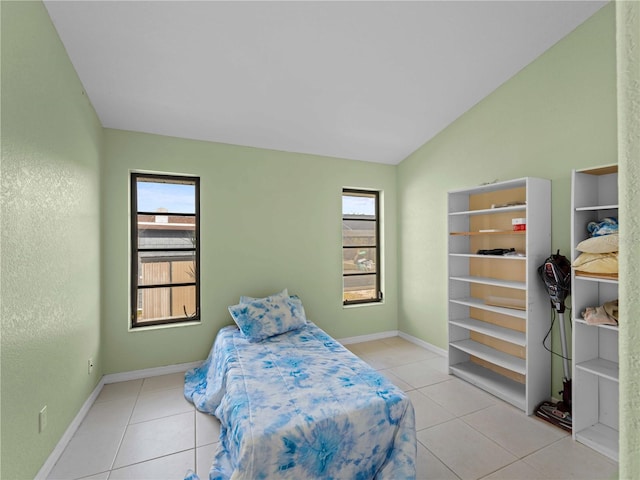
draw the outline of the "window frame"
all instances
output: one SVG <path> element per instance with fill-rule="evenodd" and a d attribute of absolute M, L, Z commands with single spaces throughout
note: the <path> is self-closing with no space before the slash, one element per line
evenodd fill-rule
<path fill-rule="evenodd" d="M 142 172 L 130 172 L 130 235 L 130 329 L 136 329 L 165 325 L 175 325 L 187 323 L 201 322 L 200 269 L 200 177 L 196 176 Z M 138 211 L 137 192 L 138 194 L 138 178 L 157 180 L 157 183 L 169 183 L 192 184 L 194 188 L 195 213 L 161 212 L 165 216 L 195 217 L 194 235 L 195 243 L 194 247 L 158 248 L 147 247 L 140 249 L 139 244 L 138 215 L 158 215 L 158 212 Z M 169 253 L 193 251 L 195 259 L 195 277 L 193 282 L 185 282 L 162 284 L 139 284 L 138 255 L 140 251 L 160 251 Z M 195 286 L 195 312 L 192 316 L 187 314 L 183 317 L 167 317 L 149 321 L 138 321 L 138 293 L 142 289 L 183 287 L 186 286 Z"/>
<path fill-rule="evenodd" d="M 343 187 L 341 198 L 343 202 L 344 196 L 357 195 L 371 197 L 375 198 L 375 218 L 369 221 L 375 222 L 375 239 L 376 245 L 362 245 L 357 247 L 366 248 L 375 248 L 376 254 L 376 272 L 365 272 L 346 274 L 343 265 L 342 272 L 342 278 L 343 282 L 342 289 L 343 306 L 374 304 L 378 304 L 383 301 L 382 282 L 382 276 L 381 253 L 382 248 L 381 239 L 381 228 L 380 207 L 381 191 Z M 345 278 L 355 276 L 375 276 L 375 289 L 377 294 L 375 298 L 362 299 L 356 300 L 345 300 L 344 295 L 345 294 L 344 283 Z M 342 239 L 342 257 L 344 260 L 344 249 L 355 248 L 352 246 L 345 246 L 344 241 L 344 220 L 354 220 L 347 218 L 343 212 L 341 216 L 343 224 L 341 231 Z M 368 221 L 363 218 L 358 221 Z"/>

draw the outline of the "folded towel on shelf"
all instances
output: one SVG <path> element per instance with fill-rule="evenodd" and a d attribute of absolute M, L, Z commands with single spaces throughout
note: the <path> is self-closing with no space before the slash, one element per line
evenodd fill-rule
<path fill-rule="evenodd" d="M 590 325 L 609 325 L 618 326 L 618 299 L 608 302 L 601 306 L 593 307 L 587 307 L 582 313 L 583 319 Z"/>

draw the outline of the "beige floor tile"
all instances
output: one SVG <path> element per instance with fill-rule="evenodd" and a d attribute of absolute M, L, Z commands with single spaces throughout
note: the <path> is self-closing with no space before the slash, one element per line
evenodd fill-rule
<path fill-rule="evenodd" d="M 407 340 L 401 337 L 396 335 L 397 336 L 394 336 L 383 338 L 380 341 L 385 344 L 393 347 L 400 346 L 398 347 L 411 346 L 415 346 L 415 344 L 413 344 Z"/>
<path fill-rule="evenodd" d="M 405 382 L 393 373 L 392 369 L 386 369 L 378 371 L 395 385 L 406 392 L 416 389 Z"/>
<path fill-rule="evenodd" d="M 396 347 L 396 351 L 394 352 L 397 358 L 405 364 L 419 362 L 421 361 L 438 357 L 437 353 L 431 352 L 414 344 L 409 344 L 408 346 Z"/>
<path fill-rule="evenodd" d="M 359 344 L 346 344 L 348 345 L 343 345 L 346 349 L 350 351 L 354 354 L 357 355 L 356 351 L 357 349 L 357 345 Z"/>
<path fill-rule="evenodd" d="M 460 420 L 455 419 L 448 422 L 428 428 L 417 433 L 418 440 L 458 476 L 465 480 L 478 479 L 516 461 L 517 458 Z"/>
<path fill-rule="evenodd" d="M 104 385 L 95 402 L 98 403 L 106 401 L 119 400 L 133 396 L 136 397 L 139 393 L 143 382 L 142 378 L 137 380 L 134 380 L 109 384 Z"/>
<path fill-rule="evenodd" d="M 136 401 L 136 397 L 127 397 L 120 400 L 116 400 L 98 403 L 93 405 L 82 422 L 78 430 L 79 433 L 94 429 L 99 429 L 106 426 L 126 426 L 129 422 Z"/>
<path fill-rule="evenodd" d="M 196 418 L 196 447 L 198 447 L 218 442 L 220 434 L 220 423 L 217 417 L 197 411 L 195 412 Z"/>
<path fill-rule="evenodd" d="M 459 477 L 448 468 L 424 446 L 418 442 L 417 449 L 416 476 L 416 480 L 459 480 Z"/>
<path fill-rule="evenodd" d="M 66 480 L 79 478 L 96 474 L 107 471 L 111 468 L 125 431 L 126 426 L 104 426 L 96 429 L 89 429 L 84 432 L 76 432 L 52 470 L 48 478 Z"/>
<path fill-rule="evenodd" d="M 618 470 L 617 464 L 593 450 L 577 442 L 573 441 L 571 437 L 565 437 L 557 442 L 534 453 L 524 458 L 523 461 L 542 473 L 547 478 L 580 479 L 608 479 L 614 477 Z"/>
<path fill-rule="evenodd" d="M 118 469 L 112 470 L 109 480 L 174 480 L 184 478 L 188 470 L 195 470 L 195 449 L 185 451 Z"/>
<path fill-rule="evenodd" d="M 212 465 L 219 444 L 211 444 L 196 448 L 196 474 L 202 479 L 209 479 L 208 475 Z"/>
<path fill-rule="evenodd" d="M 550 477 L 546 477 L 539 471 L 522 461 L 517 461 L 487 476 L 482 478 L 482 480 L 539 480 L 543 478 L 550 479 Z"/>
<path fill-rule="evenodd" d="M 141 389 L 141 393 L 159 390 L 163 390 L 179 388 L 184 388 L 184 378 L 185 372 L 181 372 L 170 374 L 145 378 Z"/>
<path fill-rule="evenodd" d="M 108 480 L 110 472 L 108 470 L 107 472 L 103 472 L 98 474 L 89 476 L 87 477 L 83 477 L 78 480 Z"/>
<path fill-rule="evenodd" d="M 382 355 L 358 355 L 362 360 L 368 364 L 373 368 L 377 370 L 381 370 L 388 369 L 398 364 L 394 361 L 392 356 Z"/>
<path fill-rule="evenodd" d="M 129 425 L 126 431 L 114 463 L 114 468 L 118 468 L 195 448 L 195 424 L 194 413 L 190 412 L 135 424 Z"/>
<path fill-rule="evenodd" d="M 176 389 L 152 391 L 140 394 L 137 401 L 131 417 L 130 423 L 137 423 L 181 413 L 194 412 L 194 406 L 184 398 L 184 392 L 182 387 Z"/>
<path fill-rule="evenodd" d="M 433 370 L 437 371 L 443 374 L 449 375 L 450 379 L 449 371 L 448 358 L 441 356 L 437 355 L 429 359 L 424 362 L 426 366 L 427 366 Z"/>
<path fill-rule="evenodd" d="M 518 457 L 521 458 L 557 441 L 568 434 L 561 429 L 543 423 L 533 418 L 527 417 L 523 412 L 505 404 L 498 404 L 460 418 L 465 422 Z"/>
<path fill-rule="evenodd" d="M 415 415 L 415 423 L 417 431 L 430 427 L 434 425 L 448 421 L 454 418 L 452 414 L 433 401 L 416 390 L 407 392 L 407 395 L 410 399 L 414 407 Z"/>
<path fill-rule="evenodd" d="M 450 379 L 446 381 L 422 388 L 418 390 L 442 406 L 447 410 L 457 416 L 468 414 L 498 403 L 499 400 L 487 393 L 459 379 L 450 377 Z"/>
<path fill-rule="evenodd" d="M 373 359 L 383 362 L 390 367 L 398 366 L 421 361 L 431 358 L 437 357 L 437 354 L 431 352 L 416 345 L 407 342 L 403 345 L 388 345 L 383 343 L 383 347 L 376 350 L 366 350 L 360 354 L 368 359 Z"/>
<path fill-rule="evenodd" d="M 352 344 L 347 345 L 347 348 L 354 353 L 359 356 L 368 353 L 379 353 L 387 349 L 394 348 L 384 343 L 380 340 L 375 340 L 371 341 L 363 342 Z"/>
<path fill-rule="evenodd" d="M 439 372 L 431 368 L 428 360 L 413 363 L 392 368 L 391 371 L 401 379 L 410 385 L 415 388 L 419 388 L 449 380 L 450 380 L 450 376 Z"/>

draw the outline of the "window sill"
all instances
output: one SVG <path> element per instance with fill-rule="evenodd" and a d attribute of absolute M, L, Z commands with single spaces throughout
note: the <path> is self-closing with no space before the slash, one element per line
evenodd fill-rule
<path fill-rule="evenodd" d="M 384 300 L 377 302 L 358 303 L 354 304 L 342 305 L 343 309 L 347 309 L 358 308 L 376 306 L 380 306 L 385 304 Z"/>
<path fill-rule="evenodd" d="M 202 324 L 201 320 L 197 321 L 186 322 L 174 323 L 170 323 L 166 324 L 145 326 L 133 327 L 129 326 L 129 332 L 141 332 L 153 330 L 158 330 L 174 328 L 186 327 L 193 326 L 197 326 Z"/>

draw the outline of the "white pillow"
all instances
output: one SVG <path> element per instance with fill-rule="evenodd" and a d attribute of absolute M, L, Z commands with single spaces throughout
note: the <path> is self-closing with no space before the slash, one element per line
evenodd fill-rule
<path fill-rule="evenodd" d="M 607 235 L 589 238 L 579 243 L 576 247 L 577 251 L 588 253 L 603 253 L 618 252 L 619 234 L 616 233 Z"/>
<path fill-rule="evenodd" d="M 592 253 L 581 253 L 574 261 L 572 265 L 575 270 L 584 272 L 600 274 L 618 274 L 618 252 L 613 252 L 611 253 L 602 253 L 598 254 Z"/>
<path fill-rule="evenodd" d="M 233 319 L 249 342 L 259 342 L 270 337 L 303 327 L 307 323 L 301 301 L 297 298 L 293 299 L 279 294 L 262 299 L 258 299 L 237 305 L 229 306 L 228 309 Z"/>

